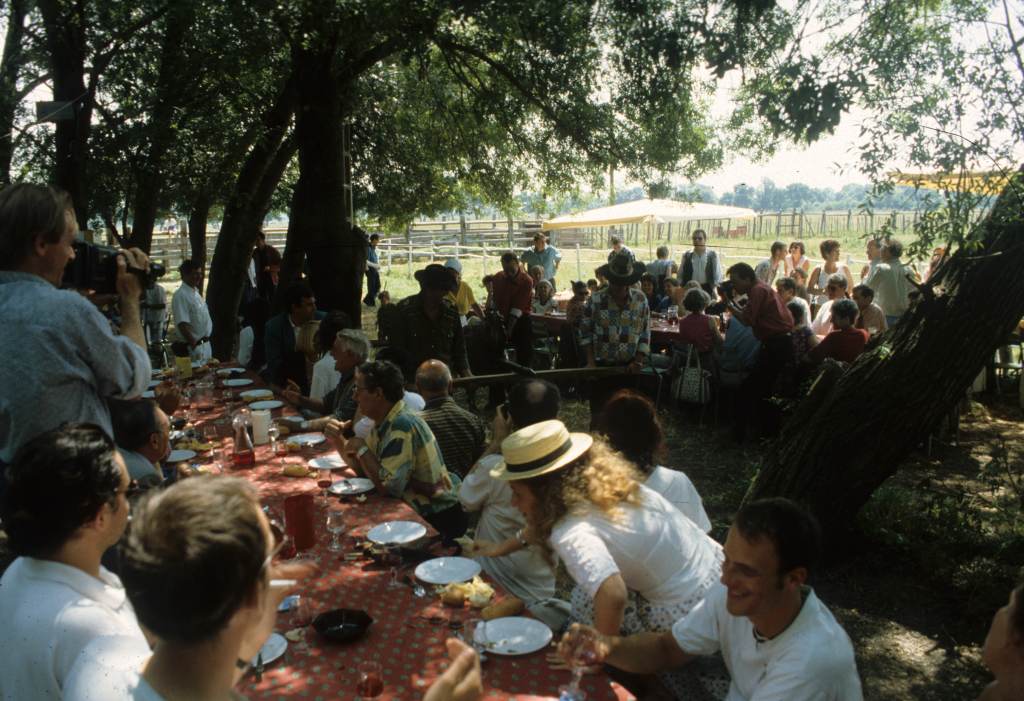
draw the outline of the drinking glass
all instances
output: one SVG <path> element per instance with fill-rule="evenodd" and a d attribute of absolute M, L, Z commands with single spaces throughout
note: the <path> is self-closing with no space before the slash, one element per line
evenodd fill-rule
<path fill-rule="evenodd" d="M 586 700 L 586 694 L 579 687 L 583 674 L 587 668 L 597 663 L 598 659 L 596 640 L 591 633 L 581 630 L 571 652 L 570 663 L 572 671 L 572 676 L 568 685 L 559 688 L 559 701 L 582 701 Z"/>
<path fill-rule="evenodd" d="M 267 429 L 267 433 L 270 443 L 271 454 L 272 458 L 277 455 L 277 441 L 280 435 L 280 430 L 276 423 L 272 421 Z"/>
<path fill-rule="evenodd" d="M 292 609 L 292 623 L 294 627 L 304 627 L 310 625 L 314 619 L 311 602 L 307 597 L 299 595 L 296 599 Z"/>
<path fill-rule="evenodd" d="M 668 324 L 673 325 L 677 323 L 678 317 L 678 307 L 674 305 L 668 307 L 667 312 L 667 320 Z"/>
<path fill-rule="evenodd" d="M 382 563 L 390 567 L 390 580 L 388 584 L 388 588 L 401 588 L 402 586 L 398 580 L 398 569 L 402 562 L 401 556 L 397 549 L 397 546 L 388 545 L 382 557 Z"/>
<path fill-rule="evenodd" d="M 359 664 L 357 670 L 358 670 L 357 693 L 359 699 L 374 699 L 382 695 L 384 688 L 381 672 L 381 668 L 379 663 L 372 661 L 364 661 Z"/>
<path fill-rule="evenodd" d="M 326 521 L 326 529 L 331 535 L 331 539 L 328 548 L 333 552 L 341 552 L 342 546 L 339 537 L 347 528 L 343 512 L 340 508 L 333 508 L 328 511 Z"/>

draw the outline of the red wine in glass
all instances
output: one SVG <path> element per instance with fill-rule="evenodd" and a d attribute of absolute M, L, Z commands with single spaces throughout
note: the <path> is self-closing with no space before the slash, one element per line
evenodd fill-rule
<path fill-rule="evenodd" d="M 368 674 L 361 677 L 357 685 L 357 692 L 360 697 L 366 699 L 376 698 L 382 694 L 384 686 L 382 681 L 378 674 Z"/>
<path fill-rule="evenodd" d="M 329 489 L 332 484 L 332 480 L 328 478 L 329 479 L 320 479 L 317 481 L 317 485 L 320 489 L 325 490 Z"/>

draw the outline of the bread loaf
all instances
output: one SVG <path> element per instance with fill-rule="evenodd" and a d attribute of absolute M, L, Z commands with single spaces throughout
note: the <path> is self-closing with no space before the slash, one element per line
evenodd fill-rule
<path fill-rule="evenodd" d="M 510 596 L 500 602 L 491 605 L 481 610 L 481 617 L 485 620 L 491 620 L 499 618 L 518 615 L 522 613 L 525 607 L 524 602 L 516 597 Z"/>

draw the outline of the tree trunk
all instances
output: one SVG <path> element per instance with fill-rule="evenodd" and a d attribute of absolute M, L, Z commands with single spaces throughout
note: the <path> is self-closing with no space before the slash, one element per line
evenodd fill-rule
<path fill-rule="evenodd" d="M 23 46 L 25 30 L 24 24 L 29 5 L 28 0 L 10 0 L 10 13 L 7 18 L 7 29 L 0 66 L 0 188 L 10 183 L 10 169 L 13 153 L 13 127 L 16 109 L 20 101 L 17 85 L 18 78 L 24 63 L 25 52 Z"/>
<path fill-rule="evenodd" d="M 840 377 L 819 383 L 797 409 L 770 450 L 745 499 L 782 495 L 808 505 L 820 520 L 827 536 L 834 540 L 848 533 L 860 508 L 962 398 L 974 379 L 1024 315 L 1024 247 L 1020 244 L 1024 237 L 1024 186 L 1019 172 L 984 222 L 983 247 L 974 251 L 958 250 L 935 279 L 922 286 L 921 301 L 905 315 L 901 323 L 872 342 L 866 352 Z"/>
<path fill-rule="evenodd" d="M 47 44 L 50 56 L 54 100 L 72 102 L 71 113 L 73 118 L 57 121 L 55 127 L 55 157 L 53 175 L 54 184 L 68 192 L 74 205 L 80 229 L 86 230 L 88 222 L 88 205 L 86 188 L 88 165 L 88 145 L 91 123 L 93 89 L 87 89 L 85 79 L 85 65 L 87 49 L 84 11 L 81 5 L 62 2 L 58 0 L 39 0 L 39 6 L 43 17 Z"/>
<path fill-rule="evenodd" d="M 353 233 L 347 189 L 343 129 L 345 115 L 344 100 L 345 83 L 338 77 L 334 62 L 335 49 L 328 45 L 311 49 L 296 47 L 293 51 L 293 61 L 298 77 L 299 107 L 296 114 L 295 136 L 298 145 L 300 173 L 292 198 L 282 284 L 298 277 L 297 265 L 303 253 L 309 267 L 311 285 L 320 308 L 343 311 L 358 325 L 361 315 L 360 302 L 365 262 L 365 242 Z"/>
<path fill-rule="evenodd" d="M 264 131 L 245 158 L 233 191 L 225 207 L 224 216 L 211 264 L 207 301 L 214 324 L 212 341 L 214 354 L 223 361 L 230 357 L 237 332 L 237 315 L 248 265 L 256 239 L 256 233 L 262 223 L 269 195 L 262 195 L 269 190 L 271 194 L 283 175 L 283 168 L 275 175 L 270 168 L 279 154 L 282 147 L 289 142 L 284 138 L 290 126 L 294 105 L 294 82 L 290 77 L 278 97 L 263 116 Z"/>
<path fill-rule="evenodd" d="M 211 206 L 210 198 L 202 194 L 193 205 L 189 214 L 188 225 L 188 232 L 193 262 L 197 263 L 204 272 L 204 277 L 200 282 L 199 291 L 202 292 L 205 279 L 205 268 L 207 255 L 206 250 L 206 238 L 208 217 Z"/>
<path fill-rule="evenodd" d="M 149 144 L 136 179 L 135 205 L 133 215 L 133 245 L 146 252 L 150 250 L 161 190 L 164 182 L 164 163 L 167 152 L 174 140 L 176 119 L 180 119 L 180 106 L 193 84 L 188 58 L 189 54 L 184 48 L 185 39 L 195 20 L 196 2 L 177 2 L 171 4 L 167 17 L 161 50 L 160 67 L 146 131 Z"/>

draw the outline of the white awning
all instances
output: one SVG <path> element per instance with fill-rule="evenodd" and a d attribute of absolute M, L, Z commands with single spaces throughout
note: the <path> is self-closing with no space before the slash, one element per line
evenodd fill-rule
<path fill-rule="evenodd" d="M 757 214 L 751 209 L 704 203 L 690 203 L 660 199 L 643 199 L 594 209 L 574 214 L 563 215 L 543 222 L 542 229 L 547 230 L 574 228 L 599 227 L 637 223 L 663 223 L 702 220 L 755 218 Z"/>

